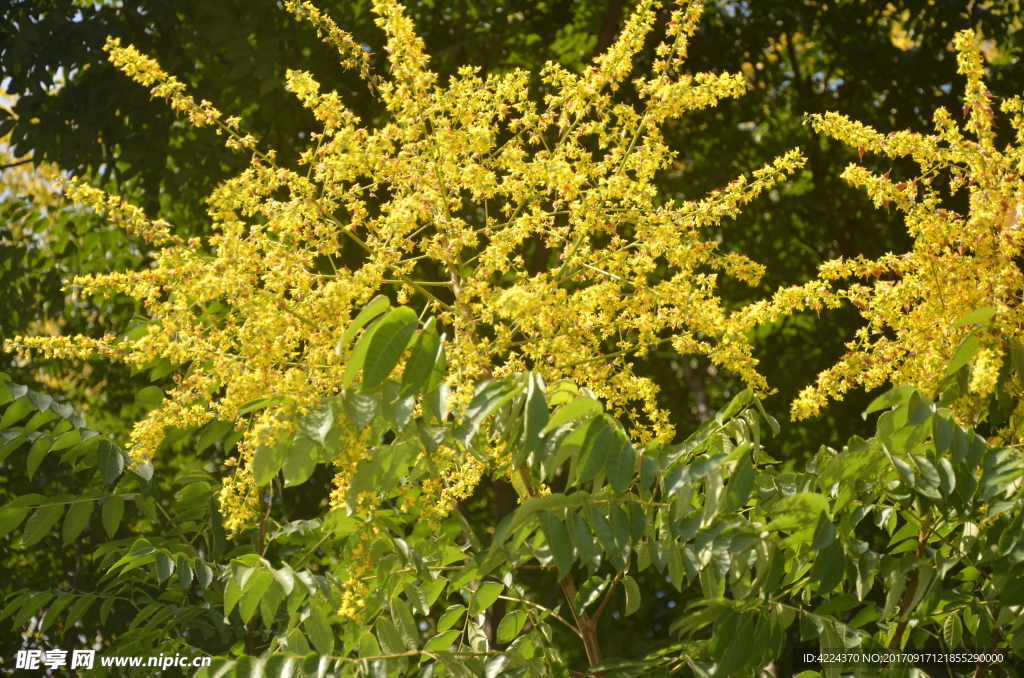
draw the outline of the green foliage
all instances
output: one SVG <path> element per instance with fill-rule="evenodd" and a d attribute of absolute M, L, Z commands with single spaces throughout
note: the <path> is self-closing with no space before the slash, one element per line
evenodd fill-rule
<path fill-rule="evenodd" d="M 619 676 L 658 676 L 679 671 L 697 676 L 754 676 L 772 661 L 785 665 L 796 639 L 829 652 L 940 647 L 953 651 L 994 650 L 1023 658 L 1024 462 L 1018 450 L 992 445 L 920 393 L 904 388 L 882 395 L 868 410 L 881 411 L 873 438 L 853 438 L 840 451 L 824 447 L 798 473 L 771 458 L 763 445 L 761 402 L 745 391 L 680 444 L 635 447 L 587 391 L 565 382 L 547 385 L 533 372 L 480 383 L 461 420 L 428 413 L 446 410 L 445 395 L 412 388 L 410 414 L 397 417 L 382 404 L 381 387 L 401 399 L 399 382 L 360 383 L 304 414 L 261 473 L 269 495 L 280 497 L 284 485 L 299 485 L 342 450 L 333 447 L 346 420 L 368 429 L 375 441 L 348 488 L 347 503 L 310 519 L 287 520 L 285 507 L 272 503 L 245 538 L 225 543 L 215 508 L 216 482 L 203 472 L 184 472 L 171 480 L 142 467 L 123 474 L 122 452 L 93 432 L 66 406 L 5 380 L 0 386 L 3 452 L 12 463 L 31 464 L 34 450 L 59 451 L 82 491 L 50 497 L 28 493 L 0 507 L 0 527 L 11 549 L 29 550 L 46 539 L 76 544 L 97 505 L 110 540 L 95 546 L 90 565 L 98 573 L 92 591 L 18 590 L 9 595 L 1 616 L 20 628 L 36 615 L 48 629 L 91 636 L 102 628 L 106 654 L 203 653 L 217 657 L 197 677 L 277 675 L 548 676 L 572 671 Z M 431 478 L 431 451 L 442 445 L 481 462 L 492 477 L 511 476 L 522 503 L 489 531 L 453 512 L 438 531 L 402 504 Z M 666 622 L 672 638 L 651 651 L 619 658 L 601 655 L 602 630 L 650 606 L 639 578 L 664 578 L 682 598 Z M 422 342 L 402 334 L 402 352 L 389 352 L 404 321 L 393 331 L 370 334 L 368 353 L 391 373 L 405 356 L 407 369 Z M 344 618 L 335 614 L 353 583 L 338 576 L 362 571 L 366 605 Z M 588 663 L 578 665 L 554 629 L 559 625 L 583 639 Z M 536 575 L 560 585 L 564 599 L 554 606 L 538 594 Z M 127 628 L 109 631 L 111 615 L 129 617 Z M 897 670 L 869 664 L 858 669 L 864 676 Z M 265 400 L 248 404 L 248 411 L 284 404 Z M 357 534 L 370 535 L 368 553 L 360 552 Z M 954 665 L 954 675 L 967 675 L 978 666 Z M 377 497 L 372 508 L 360 499 L 365 492 Z M 1000 676 L 1009 663 L 987 667 Z M 508 455 L 489 454 L 503 444 Z"/>

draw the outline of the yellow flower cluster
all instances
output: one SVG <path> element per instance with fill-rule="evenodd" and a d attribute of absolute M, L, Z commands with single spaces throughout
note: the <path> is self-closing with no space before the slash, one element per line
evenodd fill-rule
<path fill-rule="evenodd" d="M 852 387 L 875 388 L 889 381 L 895 385 L 912 384 L 932 394 L 958 347 L 974 325 L 956 326 L 956 322 L 975 309 L 992 307 L 996 314 L 988 326 L 973 333 L 981 348 L 973 362 L 970 390 L 955 407 L 962 417 L 973 409 L 968 403 L 993 390 L 1005 351 L 1002 336 L 1020 336 L 1024 312 L 1021 303 L 1024 281 L 1018 262 L 1024 245 L 1024 230 L 1021 226 L 1024 192 L 1021 176 L 1024 159 L 1024 101 L 1014 97 L 1001 105 L 1016 133 L 1015 143 L 996 149 L 992 98 L 983 81 L 983 62 L 972 31 L 963 31 L 956 36 L 959 70 L 966 78 L 962 126 L 956 123 L 949 112 L 940 108 L 934 115 L 936 133 L 925 135 L 904 131 L 886 135 L 835 113 L 811 117 L 815 129 L 866 152 L 913 159 L 922 169 L 918 177 L 898 179 L 876 174 L 854 163 L 842 174 L 848 182 L 864 188 L 877 207 L 894 207 L 904 213 L 906 226 L 915 243 L 911 251 L 870 260 L 864 257 L 823 263 L 818 279 L 805 285 L 779 291 L 773 302 L 775 310 L 837 308 L 845 299 L 857 307 L 866 322 L 837 364 L 819 375 L 816 385 L 805 389 L 791 406 L 794 419 L 817 414 L 830 398 L 841 399 Z M 943 185 L 951 196 L 965 189 L 969 199 L 969 214 L 955 213 Z"/>
<path fill-rule="evenodd" d="M 65 355 L 103 354 L 140 368 L 164 357 L 189 368 L 163 405 L 137 428 L 130 445 L 135 460 L 153 456 L 166 426 L 195 426 L 211 420 L 235 421 L 240 405 L 257 396 L 286 395 L 305 405 L 338 392 L 347 355 L 336 356 L 333 349 L 354 311 L 384 289 L 434 311 L 453 339 L 448 355 L 455 404 L 466 401 L 475 379 L 525 369 L 539 369 L 548 383 L 564 378 L 590 388 L 614 410 L 633 417 L 640 440 L 672 436 L 666 414 L 656 407 L 656 384 L 633 373 L 629 359 L 667 341 L 683 354 L 701 353 L 763 392 L 768 388 L 751 355 L 748 332 L 773 317 L 768 304 L 728 312 L 715 293 L 719 273 L 756 284 L 763 267 L 700 236 L 803 165 L 796 150 L 702 199 L 675 204 L 660 201 L 653 179 L 675 156 L 659 130 L 664 121 L 743 93 L 742 75 L 689 74 L 681 67 L 702 6 L 684 3 L 672 13 L 650 77 L 631 77 L 632 63 L 655 23 L 654 0 L 641 1 L 615 44 L 580 75 L 550 63 L 541 74 L 546 92 L 541 103 L 531 98 L 523 71 L 485 77 L 466 67 L 445 86 L 439 85 L 411 21 L 397 0 L 373 0 L 377 21 L 387 36 L 388 76 L 373 75 L 360 45 L 308 3 L 286 2 L 287 9 L 312 24 L 341 54 L 343 66 L 358 70 L 389 112 L 377 126 L 364 126 L 336 93 L 324 93 L 309 73 L 289 72 L 286 84 L 322 125 L 298 169 L 285 167 L 208 102 L 197 103 L 153 61 L 112 39 L 107 46 L 112 62 L 198 125 L 214 125 L 233 147 L 253 150 L 250 168 L 222 184 L 208 199 L 215 234 L 205 243 L 176 239 L 167 223 L 147 221 L 139 209 L 87 186 L 75 185 L 68 195 L 163 248 L 151 269 L 74 280 L 84 293 L 121 293 L 143 301 L 153 321 L 146 336 L 133 342 L 76 338 L 18 338 L 15 348 Z M 631 83 L 639 104 L 626 104 L 615 92 Z M 341 255 L 354 244 L 364 253 L 356 266 Z"/>

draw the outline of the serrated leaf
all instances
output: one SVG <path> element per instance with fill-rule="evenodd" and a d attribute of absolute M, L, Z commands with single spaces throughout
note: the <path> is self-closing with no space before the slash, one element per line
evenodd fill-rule
<path fill-rule="evenodd" d="M 50 436 L 42 435 L 35 440 L 30 448 L 26 465 L 28 476 L 31 480 L 46 454 L 51 450 L 53 440 Z"/>
<path fill-rule="evenodd" d="M 165 396 L 163 391 L 159 387 L 151 385 L 144 388 L 135 394 L 135 402 L 143 405 L 149 409 L 153 409 L 160 406 Z"/>
<path fill-rule="evenodd" d="M 345 347 L 358 331 L 371 321 L 391 309 L 390 302 L 386 296 L 382 295 L 377 295 L 367 303 L 346 330 L 335 346 L 335 353 L 340 357 Z"/>
<path fill-rule="evenodd" d="M 471 600 L 469 608 L 470 616 L 474 617 L 480 614 L 489 608 L 498 598 L 504 590 L 504 585 L 496 582 L 485 582 L 475 591 Z"/>
<path fill-rule="evenodd" d="M 942 633 L 948 651 L 955 651 L 959 648 L 963 633 L 963 626 L 957 613 L 955 612 L 949 614 L 943 624 Z"/>
<path fill-rule="evenodd" d="M 284 595 L 282 588 L 277 581 L 273 581 L 260 600 L 260 610 L 264 628 L 271 629 L 282 599 Z"/>
<path fill-rule="evenodd" d="M 375 627 L 376 633 L 382 649 L 386 654 L 398 654 L 406 651 L 406 647 L 405 642 L 401 635 L 398 631 L 391 619 L 383 616 L 378 618 Z"/>
<path fill-rule="evenodd" d="M 631 576 L 627 575 L 622 578 L 622 583 L 624 587 L 626 600 L 625 605 L 625 616 L 630 616 L 640 609 L 641 601 L 641 595 L 639 587 L 636 581 Z"/>
<path fill-rule="evenodd" d="M 409 583 L 403 583 L 403 589 L 408 599 L 410 604 L 417 613 L 423 615 L 428 615 L 430 605 L 424 592 L 421 587 L 416 586 Z"/>
<path fill-rule="evenodd" d="M 197 557 L 192 563 L 193 569 L 195 573 L 198 584 L 199 583 L 200 589 L 205 589 L 212 583 L 213 577 L 213 572 L 211 567 Z"/>
<path fill-rule="evenodd" d="M 283 431 L 277 439 L 269 443 L 258 445 L 253 455 L 252 466 L 253 479 L 258 486 L 263 486 L 269 483 L 281 468 L 291 445 L 291 438 Z"/>
<path fill-rule="evenodd" d="M 958 328 L 973 325 L 987 324 L 996 314 L 996 310 L 990 306 L 986 306 L 972 311 L 958 320 L 952 327 Z"/>
<path fill-rule="evenodd" d="M 64 505 L 57 504 L 38 507 L 26 521 L 22 537 L 22 545 L 29 546 L 36 543 L 48 535 L 52 527 L 59 521 L 64 509 Z"/>
<path fill-rule="evenodd" d="M 166 552 L 162 551 L 158 551 L 155 555 L 155 563 L 158 581 L 161 584 L 168 580 L 173 573 L 175 568 L 175 563 L 173 558 Z"/>
<path fill-rule="evenodd" d="M 93 595 L 87 595 L 78 598 L 68 615 L 63 628 L 65 634 L 70 629 L 86 614 L 88 610 L 99 598 Z"/>
<path fill-rule="evenodd" d="M 613 434 L 605 462 L 605 469 L 608 481 L 615 492 L 623 492 L 631 485 L 636 474 L 636 454 L 632 443 L 616 430 Z"/>
<path fill-rule="evenodd" d="M 753 466 L 751 456 L 749 452 L 744 451 L 739 457 L 726 487 L 726 498 L 722 508 L 723 512 L 730 513 L 741 509 L 747 502 L 754 487 L 756 472 Z"/>
<path fill-rule="evenodd" d="M 417 317 L 415 312 L 407 307 L 398 307 L 390 311 L 379 323 L 371 336 L 363 367 L 363 390 L 371 392 L 380 388 L 397 365 L 417 326 Z"/>
<path fill-rule="evenodd" d="M 309 411 L 299 420 L 299 435 L 304 436 L 323 445 L 327 435 L 334 423 L 334 417 L 333 410 L 328 406 L 323 406 Z"/>
<path fill-rule="evenodd" d="M 254 614 L 265 593 L 274 581 L 273 575 L 265 571 L 261 571 L 250 577 L 243 589 L 239 604 L 239 612 L 243 623 L 248 623 Z"/>
<path fill-rule="evenodd" d="M 101 440 L 97 448 L 97 466 L 105 483 L 110 484 L 114 483 L 123 472 L 124 468 L 124 459 L 119 449 L 112 443 L 106 440 Z"/>
<path fill-rule="evenodd" d="M 309 617 L 305 620 L 304 625 L 306 632 L 317 651 L 324 655 L 330 655 L 334 647 L 334 637 L 326 615 L 323 610 L 319 607 L 314 606 Z"/>
<path fill-rule="evenodd" d="M 17 507 L 8 507 L 0 510 L 0 539 L 2 539 L 13 530 L 17 528 L 28 514 L 30 509 Z"/>
<path fill-rule="evenodd" d="M 87 525 L 93 509 L 93 501 L 81 501 L 71 504 L 63 524 L 62 534 L 63 538 L 63 545 L 67 546 L 77 538 Z"/>
<path fill-rule="evenodd" d="M 377 396 L 346 388 L 342 395 L 343 407 L 347 416 L 356 426 L 359 431 L 365 428 L 375 416 L 377 410 L 378 400 Z"/>
<path fill-rule="evenodd" d="M 572 542 L 565 526 L 551 511 L 540 511 L 538 516 L 542 530 L 546 537 L 559 572 L 559 579 L 563 578 L 569 574 L 574 559 Z"/>
<path fill-rule="evenodd" d="M 113 495 L 106 498 L 102 504 L 101 513 L 103 526 L 108 538 L 113 539 L 122 519 L 124 511 L 124 500 L 119 496 Z"/>
<path fill-rule="evenodd" d="M 49 606 L 42 620 L 41 625 L 39 630 L 45 632 L 57 619 L 62 611 L 70 605 L 76 596 L 70 595 L 64 595 L 53 601 Z"/>
<path fill-rule="evenodd" d="M 393 598 L 390 605 L 390 609 L 393 620 L 402 638 L 406 648 L 411 651 L 417 650 L 419 645 L 419 635 L 418 628 L 412 615 L 408 607 L 405 602 L 398 598 Z"/>
<path fill-rule="evenodd" d="M 609 449 L 613 442 L 616 433 L 607 416 L 603 415 L 594 419 L 588 428 L 585 438 L 581 446 L 577 463 L 577 476 L 575 480 L 576 484 L 584 483 L 594 478 L 600 471 L 604 469 Z"/>
<path fill-rule="evenodd" d="M 587 608 L 595 602 L 608 585 L 608 577 L 603 578 L 592 576 L 580 587 L 576 594 L 573 604 L 576 615 L 580 615 L 585 612 Z"/>
<path fill-rule="evenodd" d="M 516 638 L 525 626 L 528 616 L 523 610 L 516 610 L 506 615 L 499 624 L 496 634 L 497 641 L 504 644 L 509 643 Z"/>
<path fill-rule="evenodd" d="M 456 604 L 448 607 L 447 609 L 438 620 L 436 629 L 440 632 L 446 631 L 459 622 L 466 610 L 465 606 Z"/>
<path fill-rule="evenodd" d="M 292 440 L 282 466 L 286 488 L 301 484 L 307 481 L 314 471 L 319 458 L 317 443 L 305 436 L 297 436 Z"/>
<path fill-rule="evenodd" d="M 947 375 L 952 375 L 969 362 L 977 353 L 980 348 L 980 345 L 973 332 L 965 337 L 958 346 L 954 353 L 945 373 Z"/>
<path fill-rule="evenodd" d="M 283 404 L 293 402 L 293 400 L 290 396 L 276 395 L 278 396 L 261 397 L 246 402 L 238 409 L 237 416 L 249 413 L 253 411 L 270 407 L 274 407 Z"/>
<path fill-rule="evenodd" d="M 448 631 L 439 633 L 427 641 L 423 649 L 427 651 L 442 651 L 447 650 L 461 633 L 461 630 L 450 630 Z"/>
<path fill-rule="evenodd" d="M 176 559 L 176 570 L 178 573 L 179 588 L 184 589 L 188 587 L 191 583 L 193 578 L 192 570 L 186 557 L 179 554 Z"/>
<path fill-rule="evenodd" d="M 428 381 L 437 359 L 441 346 L 441 339 L 437 332 L 435 319 L 431 317 L 427 322 L 417 338 L 404 368 L 401 381 L 400 396 L 406 398 L 413 396 L 421 391 Z"/>
<path fill-rule="evenodd" d="M 580 396 L 564 404 L 553 413 L 543 431 L 545 434 L 554 429 L 568 422 L 594 414 L 601 414 L 603 411 L 603 407 L 600 402 L 588 396 Z"/>

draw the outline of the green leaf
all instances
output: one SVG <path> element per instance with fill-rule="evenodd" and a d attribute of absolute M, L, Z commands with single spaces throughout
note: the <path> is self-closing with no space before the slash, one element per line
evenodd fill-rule
<path fill-rule="evenodd" d="M 403 371 L 401 382 L 400 394 L 402 398 L 407 398 L 415 395 L 421 391 L 428 381 L 441 349 L 441 341 L 436 329 L 436 320 L 432 316 L 426 323 L 415 342 Z"/>
<path fill-rule="evenodd" d="M 190 568 L 188 560 L 184 555 L 179 554 L 176 559 L 176 570 L 178 573 L 179 588 L 185 589 L 191 584 L 193 577 L 192 569 Z"/>
<path fill-rule="evenodd" d="M 546 537 L 559 572 L 559 579 L 566 577 L 570 571 L 574 560 L 572 543 L 568 532 L 565 526 L 551 511 L 541 511 L 538 516 L 541 528 Z"/>
<path fill-rule="evenodd" d="M 749 452 L 743 452 L 739 457 L 726 488 L 726 499 L 722 508 L 722 512 L 731 512 L 739 510 L 747 503 L 754 485 L 756 473 L 753 467 L 751 456 Z"/>
<path fill-rule="evenodd" d="M 97 466 L 105 483 L 110 484 L 114 483 L 123 472 L 124 468 L 124 459 L 119 449 L 112 443 L 106 440 L 101 440 L 97 448 Z"/>
<path fill-rule="evenodd" d="M 41 463 L 45 456 L 51 449 L 54 440 L 50 436 L 42 435 L 34 441 L 30 449 L 27 459 L 27 473 L 30 480 Z"/>
<path fill-rule="evenodd" d="M 818 595 L 824 596 L 833 590 L 841 581 L 845 570 L 845 559 L 842 547 L 838 541 L 833 541 L 829 546 L 819 551 L 809 572 L 810 581 L 819 583 Z"/>
<path fill-rule="evenodd" d="M 196 451 L 200 453 L 222 438 L 228 433 L 233 430 L 234 425 L 230 422 L 222 421 L 214 421 L 207 426 L 200 437 L 196 445 Z"/>
<path fill-rule="evenodd" d="M 32 595 L 22 607 L 13 620 L 12 628 L 18 629 L 54 598 L 54 594 L 48 591 L 42 591 Z"/>
<path fill-rule="evenodd" d="M 367 303 L 346 330 L 335 346 L 335 353 L 340 357 L 345 347 L 358 331 L 371 321 L 387 311 L 391 308 L 390 303 L 387 297 L 383 295 L 378 295 Z"/>
<path fill-rule="evenodd" d="M 484 381 L 477 384 L 473 397 L 466 409 L 463 416 L 463 422 L 453 433 L 454 438 L 465 446 L 469 445 L 484 420 L 495 410 L 513 397 L 522 390 L 522 385 L 519 379 L 509 377 L 501 379 Z"/>
<path fill-rule="evenodd" d="M 7 429 L 22 418 L 24 415 L 33 410 L 34 405 L 26 396 L 15 400 L 6 410 L 2 418 L 0 418 L 0 430 Z"/>
<path fill-rule="evenodd" d="M 980 348 L 979 342 L 972 332 L 963 339 L 957 348 L 946 370 L 946 375 L 952 375 L 969 362 L 976 354 Z"/>
<path fill-rule="evenodd" d="M 437 629 L 440 633 L 446 631 L 457 624 L 466 610 L 465 606 L 456 604 L 448 607 L 447 609 L 438 620 L 437 625 Z"/>
<path fill-rule="evenodd" d="M 57 619 L 62 611 L 70 605 L 76 596 L 70 594 L 59 597 L 50 604 L 43 619 L 39 630 L 45 632 Z"/>
<path fill-rule="evenodd" d="M 622 583 L 624 587 L 626 600 L 625 605 L 625 616 L 630 616 L 640 609 L 641 601 L 641 595 L 639 587 L 636 581 L 631 576 L 627 575 L 622 578 Z"/>
<path fill-rule="evenodd" d="M 295 669 L 298 662 L 298 657 L 291 656 L 280 654 L 276 654 L 267 658 L 263 673 L 264 678 L 292 678 L 296 673 Z"/>
<path fill-rule="evenodd" d="M 262 571 L 251 576 L 243 588 L 241 597 L 239 603 L 239 612 L 243 623 L 248 623 L 253 616 L 261 601 L 264 595 L 274 581 L 273 575 L 270 572 Z"/>
<path fill-rule="evenodd" d="M 262 444 L 258 445 L 253 455 L 252 466 L 253 479 L 259 487 L 269 483 L 281 468 L 291 446 L 291 440 L 286 432 L 282 432 L 277 439 L 269 444 Z"/>
<path fill-rule="evenodd" d="M 162 551 L 158 551 L 155 555 L 155 562 L 158 580 L 161 584 L 169 579 L 173 573 L 175 568 L 175 563 L 173 558 L 166 552 Z"/>
<path fill-rule="evenodd" d="M 213 577 L 212 568 L 200 559 L 197 558 L 192 561 L 192 566 L 196 576 L 197 582 L 199 583 L 200 589 L 205 589 L 212 583 Z"/>
<path fill-rule="evenodd" d="M 603 578 L 592 576 L 579 588 L 573 602 L 574 610 L 577 615 L 584 613 L 589 606 L 596 602 L 609 583 L 608 577 Z"/>
<path fill-rule="evenodd" d="M 801 492 L 782 498 L 771 507 L 772 521 L 768 526 L 773 529 L 780 529 L 807 528 L 816 520 L 821 512 L 828 512 L 829 506 L 829 499 L 821 494 L 806 492 Z"/>
<path fill-rule="evenodd" d="M 865 411 L 864 416 L 880 410 L 893 408 L 906 402 L 915 390 L 915 387 L 907 385 L 895 388 L 880 396 L 874 399 Z"/>
<path fill-rule="evenodd" d="M 605 469 L 609 483 L 615 492 L 623 492 L 631 485 L 636 474 L 636 453 L 632 444 L 619 430 L 614 430 L 611 442 L 608 451 L 605 465 Z"/>
<path fill-rule="evenodd" d="M 498 626 L 496 635 L 498 643 L 509 643 L 516 638 L 525 626 L 528 616 L 523 610 L 516 610 L 506 615 L 501 621 Z"/>
<path fill-rule="evenodd" d="M 831 545 L 836 540 L 836 532 L 834 524 L 828 517 L 826 513 L 822 511 L 819 515 L 810 547 L 812 551 L 818 551 Z"/>
<path fill-rule="evenodd" d="M 498 598 L 504 590 L 504 584 L 493 582 L 485 582 L 475 591 L 471 600 L 469 608 L 470 616 L 474 617 L 486 611 Z"/>
<path fill-rule="evenodd" d="M 78 598 L 67 617 L 64 624 L 63 631 L 65 633 L 70 629 L 86 614 L 88 610 L 99 598 L 93 595 L 86 595 Z"/>
<path fill-rule="evenodd" d="M 2 539 L 13 530 L 17 528 L 28 514 L 30 509 L 17 507 L 8 507 L 0 510 L 0 539 Z"/>
<path fill-rule="evenodd" d="M 59 520 L 65 507 L 60 504 L 40 506 L 31 515 L 26 522 L 22 537 L 22 545 L 29 546 L 36 543 L 48 535 L 51 529 Z"/>
<path fill-rule="evenodd" d="M 164 399 L 165 394 L 159 387 L 150 385 L 137 392 L 135 396 L 135 401 L 140 404 L 144 405 L 148 409 L 154 409 L 160 406 Z"/>
<path fill-rule="evenodd" d="M 390 606 L 390 610 L 394 622 L 402 638 L 406 648 L 411 651 L 417 650 L 419 645 L 419 631 L 412 614 L 405 602 L 398 598 L 392 598 Z"/>
<path fill-rule="evenodd" d="M 63 537 L 63 545 L 67 546 L 77 538 L 87 525 L 93 509 L 93 501 L 81 501 L 71 504 L 67 515 L 64 520 L 62 533 Z"/>
<path fill-rule="evenodd" d="M 382 616 L 377 621 L 375 627 L 378 639 L 382 649 L 386 654 L 398 654 L 406 651 L 406 643 L 390 618 Z"/>
<path fill-rule="evenodd" d="M 124 511 L 124 500 L 119 496 L 113 495 L 106 498 L 102 504 L 101 513 L 103 526 L 108 538 L 113 539 L 122 519 Z"/>
<path fill-rule="evenodd" d="M 347 389 L 342 394 L 343 407 L 348 418 L 355 424 L 357 429 L 361 430 L 372 421 L 377 411 L 378 397 L 374 395 Z"/>
<path fill-rule="evenodd" d="M 391 310 L 377 325 L 370 339 L 363 367 L 363 390 L 369 392 L 375 391 L 382 386 L 400 360 L 417 326 L 416 312 L 407 307 L 400 307 Z M 351 383 L 346 379 L 345 386 Z"/>
<path fill-rule="evenodd" d="M 963 627 L 957 612 L 949 614 L 943 624 L 942 631 L 942 636 L 949 651 L 956 651 L 960 644 L 963 634 Z"/>
<path fill-rule="evenodd" d="M 394 426 L 395 431 L 400 432 L 408 425 L 412 418 L 415 401 L 414 397 L 400 397 L 400 384 L 392 380 L 387 380 L 382 388 L 381 399 L 381 408 L 383 417 Z"/>
<path fill-rule="evenodd" d="M 424 646 L 424 650 L 429 651 L 442 651 L 447 650 L 461 633 L 461 630 L 452 630 L 439 633 L 430 639 Z"/>
<path fill-rule="evenodd" d="M 275 396 L 262 397 L 251 400 L 242 405 L 237 412 L 237 417 L 253 411 L 270 407 L 274 407 L 283 404 L 293 402 L 291 397 L 280 395 Z"/>
<path fill-rule="evenodd" d="M 414 611 L 422 615 L 428 615 L 430 606 L 427 597 L 422 588 L 413 585 L 409 583 L 403 583 L 403 589 Z"/>
<path fill-rule="evenodd" d="M 311 410 L 299 420 L 299 427 L 298 434 L 323 445 L 327 435 L 334 423 L 334 417 L 333 410 L 328 406 L 322 406 Z"/>
<path fill-rule="evenodd" d="M 282 466 L 283 473 L 285 480 L 285 487 L 290 487 L 301 484 L 307 481 L 314 471 L 319 458 L 317 443 L 305 436 L 296 436 L 292 441 Z"/>
<path fill-rule="evenodd" d="M 565 423 L 594 414 L 601 414 L 603 411 L 603 407 L 600 402 L 588 396 L 580 396 L 559 407 L 551 416 L 547 424 L 543 430 L 543 433 L 547 433 Z"/>
<path fill-rule="evenodd" d="M 604 468 L 609 450 L 615 438 L 616 432 L 606 414 L 594 419 L 590 425 L 581 447 L 577 464 L 577 471 L 576 484 L 581 484 L 592 479 Z"/>
<path fill-rule="evenodd" d="M 277 581 L 273 581 L 260 600 L 260 610 L 264 628 L 271 629 L 284 594 L 282 587 Z"/>
<path fill-rule="evenodd" d="M 972 325 L 981 325 L 986 324 L 995 316 L 996 311 L 993 307 L 987 306 L 972 311 L 954 323 L 953 327 L 957 328 Z"/>
<path fill-rule="evenodd" d="M 326 655 L 330 655 L 334 648 L 334 637 L 325 612 L 319 606 L 314 606 L 311 611 L 309 616 L 304 623 L 304 627 L 306 632 L 317 651 L 321 654 Z"/>
<path fill-rule="evenodd" d="M 378 491 L 378 485 L 375 480 L 385 461 L 389 458 L 388 449 L 379 447 L 372 449 L 370 458 L 361 460 L 357 463 L 355 473 L 351 479 L 346 497 L 348 510 L 350 514 L 356 513 L 358 509 L 359 496 L 364 493 Z"/>

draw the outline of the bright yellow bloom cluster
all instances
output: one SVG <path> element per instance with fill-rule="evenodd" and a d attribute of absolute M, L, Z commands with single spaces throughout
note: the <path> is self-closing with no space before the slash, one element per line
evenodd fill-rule
<path fill-rule="evenodd" d="M 911 384 L 932 394 L 957 348 L 974 325 L 954 326 L 972 310 L 990 307 L 996 311 L 990 325 L 974 334 L 981 347 L 973 363 L 970 391 L 977 396 L 992 392 L 1005 351 L 1002 336 L 1020 336 L 1024 312 L 1021 303 L 1024 281 L 1018 262 L 1024 241 L 1021 223 L 1024 206 L 1024 101 L 1016 97 L 1002 102 L 1016 135 L 1015 143 L 996 149 L 992 95 L 983 84 L 983 61 L 971 30 L 956 36 L 959 70 L 967 79 L 963 112 L 966 122 L 959 126 L 944 108 L 935 112 L 936 133 L 927 136 L 903 131 L 886 135 L 837 114 L 811 117 L 815 129 L 867 152 L 913 159 L 922 169 L 917 178 L 895 179 L 852 164 L 842 175 L 852 184 L 864 187 L 876 206 L 901 210 L 914 243 L 912 251 L 871 260 L 864 257 L 826 262 L 820 269 L 819 279 L 799 287 L 779 291 L 774 302 L 777 309 L 838 307 L 844 298 L 856 306 L 867 323 L 847 346 L 849 351 L 836 365 L 819 375 L 816 386 L 805 389 L 791 407 L 795 419 L 817 414 L 830 398 L 840 399 L 853 387 L 875 388 L 889 381 L 896 385 Z M 969 214 L 958 214 L 949 205 L 949 197 L 938 187 L 947 187 L 950 196 L 966 188 L 969 199 Z M 957 411 L 962 417 L 971 410 L 971 395 L 964 394 Z M 840 290 L 839 281 L 851 281 Z"/>
<path fill-rule="evenodd" d="M 323 93 L 309 73 L 289 72 L 287 85 L 323 126 L 297 170 L 284 167 L 207 102 L 196 103 L 155 62 L 112 39 L 107 46 L 112 62 L 199 125 L 214 125 L 234 148 L 254 149 L 251 167 L 219 187 L 208 200 L 215 234 L 206 242 L 177 240 L 166 223 L 150 221 L 121 199 L 78 184 L 68 192 L 73 199 L 101 211 L 161 248 L 151 269 L 74 280 L 87 293 L 122 293 L 143 301 L 153 321 L 146 336 L 131 342 L 78 338 L 20 338 L 14 346 L 63 355 L 105 354 L 139 368 L 165 357 L 188 368 L 163 406 L 137 427 L 130 446 L 136 460 L 153 456 L 165 426 L 196 426 L 214 419 L 234 421 L 243 402 L 280 393 L 304 405 L 338 392 L 347 355 L 335 356 L 334 346 L 355 311 L 383 289 L 392 288 L 401 303 L 408 294 L 435 311 L 453 339 L 447 354 L 456 406 L 467 399 L 475 378 L 537 368 L 550 383 L 563 377 L 590 388 L 616 411 L 634 415 L 640 439 L 672 436 L 666 415 L 655 406 L 655 383 L 633 374 L 628 358 L 668 341 L 682 354 L 702 353 L 762 391 L 768 386 L 756 370 L 747 334 L 771 316 L 766 305 L 728 312 L 715 295 L 717 271 L 756 284 L 763 267 L 699 236 L 803 164 L 795 151 L 696 202 L 660 203 L 653 179 L 676 157 L 659 130 L 664 121 L 745 91 L 742 75 L 687 74 L 681 67 L 702 7 L 690 3 L 672 12 L 651 76 L 632 79 L 640 105 L 625 104 L 616 96 L 654 24 L 653 0 L 642 1 L 615 44 L 579 76 L 550 63 L 542 73 L 545 91 L 542 104 L 530 99 L 524 72 L 484 77 L 466 67 L 444 87 L 439 85 L 412 24 L 398 0 L 373 0 L 378 24 L 387 34 L 389 76 L 371 75 L 367 56 L 355 41 L 309 4 L 288 0 L 286 8 L 314 25 L 340 51 L 344 66 L 358 69 L 389 113 L 377 127 L 364 126 L 335 93 Z"/>

